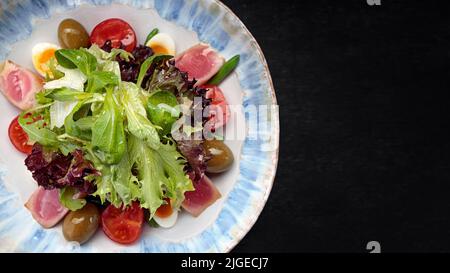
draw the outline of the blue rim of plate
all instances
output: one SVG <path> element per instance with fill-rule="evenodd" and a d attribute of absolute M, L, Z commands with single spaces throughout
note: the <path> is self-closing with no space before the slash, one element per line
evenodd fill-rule
<path fill-rule="evenodd" d="M 85 4 L 97 6 L 115 4 L 122 4 L 137 8 L 154 8 L 162 18 L 197 33 L 200 40 L 210 44 L 227 58 L 235 54 L 241 54 L 240 64 L 236 70 L 243 92 L 243 106 L 254 105 L 277 105 L 275 93 L 267 63 L 260 47 L 249 31 L 234 13 L 219 0 L 141 0 L 7 0 L 0 3 L 0 60 L 5 60 L 15 42 L 25 39 L 31 35 L 35 19 L 49 19 L 53 13 L 67 11 Z M 273 149 L 267 150 L 267 141 L 251 139 L 247 137 L 244 141 L 239 162 L 239 175 L 233 188 L 229 193 L 216 220 L 204 230 L 195 236 L 175 242 L 143 238 L 137 246 L 124 250 L 134 252 L 229 252 L 245 235 L 255 223 L 265 204 L 272 188 L 278 161 L 279 129 L 278 108 L 266 121 L 258 120 L 258 134 L 268 136 Z M 32 218 L 20 202 L 18 195 L 7 190 L 4 179 L 7 169 L 0 164 L 0 253 L 2 250 L 1 245 L 16 244 L 2 251 L 43 252 L 89 252 L 93 250 L 83 246 L 65 244 L 66 248 L 58 246 L 60 234 L 51 229 L 42 229 Z M 250 121 L 245 115 L 246 125 Z M 24 236 L 23 229 L 29 231 Z"/>

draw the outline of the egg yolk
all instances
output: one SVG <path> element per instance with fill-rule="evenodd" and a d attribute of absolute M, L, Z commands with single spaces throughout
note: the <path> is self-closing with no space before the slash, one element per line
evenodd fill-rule
<path fill-rule="evenodd" d="M 152 45 L 151 47 L 152 49 L 155 54 L 167 54 L 169 53 L 167 49 L 164 47 L 160 45 L 156 44 L 157 45 Z"/>
<path fill-rule="evenodd" d="M 47 49 L 40 54 L 39 55 L 38 59 L 39 69 L 43 71 L 43 72 L 47 72 L 48 70 L 47 63 L 51 58 L 55 56 L 55 53 L 56 49 L 52 48 L 48 49 Z"/>
<path fill-rule="evenodd" d="M 163 199 L 168 203 L 166 204 L 164 204 L 159 207 L 156 211 L 155 213 L 158 217 L 163 218 L 169 217 L 172 213 L 173 211 L 170 203 L 170 199 L 168 198 Z"/>

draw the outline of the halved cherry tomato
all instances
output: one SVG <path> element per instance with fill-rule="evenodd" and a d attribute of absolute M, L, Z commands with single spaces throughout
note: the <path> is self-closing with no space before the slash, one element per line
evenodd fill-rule
<path fill-rule="evenodd" d="M 168 198 L 163 199 L 168 203 L 166 204 L 164 204 L 159 207 L 156 211 L 155 213 L 158 217 L 163 218 L 165 218 L 171 215 L 172 215 L 173 209 L 172 211 L 172 207 L 170 203 L 170 199 Z"/>
<path fill-rule="evenodd" d="M 211 99 L 211 103 L 209 107 L 209 114 L 208 123 L 211 127 L 212 131 L 223 126 L 227 123 L 230 115 L 230 109 L 221 89 L 219 87 L 212 85 L 206 85 L 201 87 L 207 89 L 205 97 Z"/>
<path fill-rule="evenodd" d="M 90 37 L 90 41 L 92 44 L 96 44 L 102 47 L 106 41 L 110 40 L 113 48 L 120 48 L 122 45 L 126 51 L 131 52 L 136 46 L 137 41 L 135 32 L 130 25 L 126 22 L 120 19 L 116 18 L 112 18 L 101 22 L 94 28 L 92 32 Z"/>
<path fill-rule="evenodd" d="M 32 145 L 28 145 L 29 138 L 27 134 L 23 129 L 18 122 L 18 117 L 17 117 L 13 119 L 13 120 L 9 126 L 9 127 L 8 131 L 10 140 L 16 149 L 23 153 L 28 154 L 30 154 L 32 150 Z"/>
<path fill-rule="evenodd" d="M 144 216 L 143 210 L 137 202 L 133 202 L 130 207 L 122 208 L 117 208 L 111 204 L 103 211 L 101 219 L 102 219 L 102 228 L 105 234 L 111 239 L 116 242 L 123 244 L 128 244 L 132 243 L 138 239 L 142 231 L 142 227 Z"/>

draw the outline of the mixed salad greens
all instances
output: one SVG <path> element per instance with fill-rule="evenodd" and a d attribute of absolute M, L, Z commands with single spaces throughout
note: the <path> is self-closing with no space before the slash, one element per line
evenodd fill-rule
<path fill-rule="evenodd" d="M 139 201 L 140 207 L 149 209 L 151 217 L 164 202 L 164 198 L 170 198 L 175 208 L 179 208 L 186 192 L 194 189 L 191 181 L 184 171 L 186 161 L 178 151 L 169 134 L 173 123 L 179 118 L 180 112 L 177 108 L 177 99 L 174 94 L 156 87 L 146 91 L 141 88 L 137 83 L 121 81 L 119 63 L 114 60 L 118 53 L 125 58 L 134 58 L 127 52 L 116 48 L 110 53 L 104 51 L 94 44 L 88 49 L 61 49 L 56 51 L 55 55 L 58 65 L 51 69 L 64 73 L 64 76 L 49 76 L 49 80 L 44 86 L 44 92 L 40 93 L 37 99 L 40 104 L 36 108 L 25 111 L 19 116 L 19 123 L 32 141 L 44 146 L 36 146 L 27 162 L 39 185 L 48 188 L 61 188 L 63 194 L 68 187 L 75 187 L 80 192 L 100 197 L 102 202 L 107 201 L 116 206 L 129 205 L 133 201 Z M 40 170 L 35 168 L 36 162 L 33 158 L 43 154 L 44 150 L 57 152 L 54 164 L 61 162 L 60 170 L 67 169 L 67 173 L 60 173 L 58 177 L 42 177 Z M 139 71 L 138 83 L 154 61 L 162 61 L 172 58 L 166 55 L 153 55 L 144 62 Z M 80 209 L 80 202 L 66 201 L 73 196 L 62 194 L 61 201 L 70 209 Z M 36 123 L 32 119 L 40 118 Z M 72 173 L 79 171 L 78 176 Z M 95 180 L 95 185 L 89 182 Z"/>
<path fill-rule="evenodd" d="M 143 219 L 155 226 L 171 227 L 175 222 L 177 213 L 182 207 L 195 216 L 221 196 L 204 172 L 218 173 L 227 170 L 234 160 L 231 151 L 221 140 L 192 139 L 193 133 L 205 130 L 205 124 L 210 122 L 209 133 L 225 125 L 230 113 L 225 98 L 217 85 L 237 66 L 239 55 L 226 62 L 206 44 L 200 44 L 174 58 L 174 42 L 154 29 L 148 35 L 144 45 L 137 45 L 135 31 L 123 20 L 114 18 L 103 21 L 95 27 L 89 38 L 83 26 L 71 18 L 60 23 L 58 35 L 62 48 L 47 44 L 38 46 L 40 55 L 33 59 L 37 71 L 46 78 L 42 81 L 36 78 L 36 88 L 27 88 L 23 85 L 0 85 L 0 89 L 10 101 L 24 110 L 12 123 L 9 129 L 10 138 L 15 147 L 27 154 L 25 163 L 39 187 L 26 205 L 36 220 L 45 227 L 53 226 L 66 215 L 63 226 L 63 232 L 66 239 L 83 243 L 93 235 L 101 222 L 106 235 L 118 243 L 132 243 L 140 236 Z M 1 66 L 0 77 L 9 78 L 12 73 L 20 76 L 12 83 L 30 81 L 27 77 L 31 72 L 9 61 L 12 69 Z M 34 99 L 31 109 L 23 103 L 12 94 L 18 91 Z M 195 112 L 209 107 L 211 112 L 201 115 L 201 119 L 192 122 Z M 75 28 L 79 36 L 70 36 Z M 90 220 L 74 221 L 82 216 Z M 42 200 L 56 195 L 56 200 Z"/>

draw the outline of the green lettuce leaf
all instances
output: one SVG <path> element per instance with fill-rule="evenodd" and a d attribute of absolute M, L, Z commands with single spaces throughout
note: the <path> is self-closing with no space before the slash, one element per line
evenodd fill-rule
<path fill-rule="evenodd" d="M 100 66 L 99 64 L 99 69 L 102 71 L 106 71 L 114 73 L 118 78 L 120 83 L 121 75 L 121 73 L 119 63 L 115 61 L 106 61 Z"/>
<path fill-rule="evenodd" d="M 82 208 L 86 205 L 86 200 L 84 199 L 75 199 L 73 198 L 76 192 L 76 189 L 72 187 L 65 187 L 61 189 L 60 190 L 60 201 L 63 206 L 72 211 L 74 211 L 78 210 Z"/>
<path fill-rule="evenodd" d="M 91 128 L 81 127 L 79 125 L 78 120 L 75 120 L 75 116 L 78 115 L 82 115 L 84 114 L 79 114 L 79 112 L 86 112 L 86 108 L 88 110 L 85 105 L 87 105 L 87 100 L 82 100 L 84 101 L 79 101 L 73 108 L 72 110 L 67 116 L 64 121 L 64 126 L 66 134 L 70 135 L 70 136 L 82 139 L 87 141 L 91 140 L 92 135 Z M 82 118 L 81 116 L 80 119 Z"/>
<path fill-rule="evenodd" d="M 179 107 L 175 107 L 178 105 L 177 99 L 173 93 L 166 91 L 159 91 L 151 94 L 148 99 L 147 106 L 148 117 L 152 123 L 162 128 L 160 132 L 162 136 L 164 136 L 170 133 L 172 128 L 173 123 L 179 118 L 180 114 Z"/>
<path fill-rule="evenodd" d="M 141 87 L 142 85 L 143 80 L 147 72 L 153 63 L 154 62 L 159 62 L 159 61 L 172 58 L 174 56 L 168 55 L 153 55 L 145 60 L 141 65 L 140 70 L 138 76 L 137 82 L 137 86 Z"/>
<path fill-rule="evenodd" d="M 55 101 L 50 107 L 49 111 L 50 115 L 50 129 L 52 129 L 55 127 L 59 128 L 63 126 L 66 118 L 72 111 L 77 104 L 77 102 L 75 101 L 64 101 L 66 102 L 59 101 Z"/>
<path fill-rule="evenodd" d="M 138 197 L 142 207 L 150 210 L 151 218 L 162 203 L 164 197 L 169 197 L 174 207 L 178 209 L 184 199 L 184 192 L 194 190 L 192 182 L 183 170 L 186 162 L 178 151 L 173 143 L 164 144 L 157 150 L 152 149 L 141 140 L 131 135 L 128 143 L 130 162 L 135 166 L 138 173 L 139 184 L 141 188 L 141 196 Z"/>
<path fill-rule="evenodd" d="M 58 64 L 65 68 L 69 69 L 73 69 L 78 68 L 84 75 L 89 76 L 97 67 L 97 61 L 96 57 L 86 50 L 80 49 L 60 49 L 55 52 L 55 56 L 58 62 Z"/>
<path fill-rule="evenodd" d="M 94 123 L 92 129 L 92 146 L 97 155 L 103 163 L 110 164 L 116 164 L 121 160 L 126 148 L 126 141 L 123 123 L 122 113 L 112 89 L 108 89 L 105 98 L 102 109 Z"/>
<path fill-rule="evenodd" d="M 90 74 L 88 78 L 88 83 L 86 88 L 86 92 L 91 93 L 98 92 L 100 91 L 108 86 L 117 86 L 119 83 L 119 78 L 114 72 L 108 71 L 95 71 Z"/>
<path fill-rule="evenodd" d="M 147 118 L 147 114 L 144 105 L 142 101 L 140 89 L 134 84 L 129 82 L 122 82 L 120 90 L 121 94 L 121 100 L 127 119 L 127 128 L 130 133 L 139 139 L 145 142 L 154 149 L 158 149 L 160 142 L 159 136 L 156 128 Z"/>
<path fill-rule="evenodd" d="M 53 100 L 64 102 L 71 102 L 86 99 L 92 97 L 92 94 L 82 92 L 82 91 L 74 89 L 67 87 L 60 87 L 62 88 L 44 90 L 46 92 L 42 92 L 43 96 L 44 96 Z"/>
<path fill-rule="evenodd" d="M 128 140 L 128 143 L 130 158 L 138 171 L 138 177 L 142 195 L 139 200 L 141 207 L 149 209 L 152 217 L 156 211 L 163 203 L 163 192 L 162 187 L 165 183 L 167 179 L 165 175 L 164 171 L 161 167 L 162 165 L 162 161 L 158 154 L 143 141 L 131 135 Z"/>
<path fill-rule="evenodd" d="M 116 56 L 119 55 L 123 59 L 128 61 L 130 58 L 134 58 L 132 54 L 124 50 L 120 49 L 113 48 L 111 52 L 109 53 L 103 50 L 94 43 L 90 48 L 85 50 L 91 54 L 96 57 L 98 65 L 98 71 L 106 71 L 113 72 L 120 80 L 121 74 L 119 64 L 116 60 Z"/>
<path fill-rule="evenodd" d="M 184 193 L 187 191 L 193 191 L 194 189 L 192 182 L 189 178 L 184 172 L 184 168 L 186 161 L 182 156 L 177 150 L 175 144 L 169 142 L 163 145 L 156 151 L 159 155 L 163 163 L 162 167 L 167 177 L 166 184 L 165 182 L 166 197 L 170 198 L 173 205 L 172 206 L 176 208 L 179 208 L 184 199 Z"/>
<path fill-rule="evenodd" d="M 107 52 L 101 49 L 97 44 L 93 44 L 89 49 L 84 49 L 88 52 L 97 58 L 97 61 L 115 61 L 116 57 L 120 55 L 120 58 L 125 60 L 128 62 L 130 58 L 134 59 L 134 57 L 131 53 L 126 51 L 122 49 L 113 48 L 110 53 Z"/>
<path fill-rule="evenodd" d="M 39 114 L 33 113 L 30 116 L 30 112 L 25 112 L 20 113 L 18 120 L 19 124 L 24 130 L 27 134 L 31 142 L 37 142 L 44 146 L 53 147 L 58 147 L 58 143 L 57 134 L 46 127 L 49 122 L 47 115 L 42 115 L 45 117 L 35 121 L 32 116 L 35 115 L 34 117 L 39 116 Z"/>
<path fill-rule="evenodd" d="M 50 60 L 46 63 L 46 67 L 47 65 L 49 71 L 47 72 L 46 73 L 46 77 L 45 75 L 46 81 L 48 81 L 58 79 L 64 76 L 64 73 L 60 72 L 62 71 L 57 70 L 57 62 L 55 57 L 53 57 L 49 59 Z"/>
<path fill-rule="evenodd" d="M 65 68 L 59 65 L 58 64 L 57 69 L 65 74 L 64 75 L 64 76 L 58 79 L 46 82 L 44 85 L 44 89 L 50 89 L 67 88 L 74 89 L 79 91 L 83 91 L 84 89 L 84 83 L 86 82 L 87 78 L 79 69 L 71 69 Z"/>
<path fill-rule="evenodd" d="M 115 206 L 118 207 L 122 205 L 129 205 L 132 201 L 140 199 L 140 195 L 141 193 L 139 183 L 136 177 L 131 172 L 131 165 L 129 159 L 128 152 L 125 152 L 121 160 L 118 164 L 110 165 L 104 165 L 100 163 L 100 167 L 102 174 L 101 178 L 96 179 L 97 191 L 93 194 L 100 197 L 103 203 L 106 199 Z"/>

